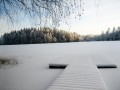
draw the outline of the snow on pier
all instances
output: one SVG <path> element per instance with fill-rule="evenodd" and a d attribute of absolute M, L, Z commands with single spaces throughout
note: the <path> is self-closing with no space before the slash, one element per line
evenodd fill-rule
<path fill-rule="evenodd" d="M 65 69 L 48 88 L 47 90 L 107 90 L 107 88 L 98 69 L 99 68 L 115 68 L 117 67 L 116 64 L 113 63 L 103 56 L 99 55 L 91 55 L 93 56 L 88 56 L 84 57 L 86 56 L 80 57 L 82 56 L 75 57 L 71 56 L 67 57 L 64 57 L 59 60 L 54 61 L 49 64 L 49 67 L 52 68 L 65 68 Z"/>
<path fill-rule="evenodd" d="M 70 57 L 67 56 L 63 57 L 59 60 L 54 60 L 49 64 L 49 68 L 65 68 L 67 65 L 76 63 L 79 64 L 87 64 L 88 65 L 93 64 L 97 66 L 99 68 L 117 68 L 117 65 L 115 64 L 107 58 L 105 56 L 101 55 L 93 55 L 89 56 L 85 55 L 87 56 L 68 56 Z"/>
<path fill-rule="evenodd" d="M 106 87 L 102 78 L 99 71 L 96 66 L 97 65 L 93 65 L 79 64 L 71 64 L 69 65 L 65 68 L 65 69 L 56 79 L 50 86 L 47 90 L 107 90 L 107 87 Z"/>

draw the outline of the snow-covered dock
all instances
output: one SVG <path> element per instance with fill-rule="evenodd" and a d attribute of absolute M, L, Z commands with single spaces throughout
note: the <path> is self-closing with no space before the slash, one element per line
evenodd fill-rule
<path fill-rule="evenodd" d="M 49 65 L 49 68 L 65 68 L 65 69 L 60 75 L 50 86 L 47 90 L 107 90 L 106 85 L 105 85 L 100 73 L 99 72 L 98 68 L 115 68 L 117 67 L 116 64 L 115 64 L 109 60 L 104 56 L 100 55 L 93 55 L 89 56 L 77 56 L 75 57 L 71 56 L 67 57 L 69 56 L 65 56 L 61 58 L 59 59 L 61 60 L 56 60 L 52 61 Z"/>
<path fill-rule="evenodd" d="M 71 64 L 69 65 L 68 65 L 65 69 L 56 79 L 50 86 L 47 90 L 107 90 L 107 89 L 106 85 L 105 85 L 103 80 L 100 74 L 98 69 L 97 69 L 96 65 L 92 65 L 80 64 Z"/>
<path fill-rule="evenodd" d="M 105 56 L 101 55 L 93 55 L 89 56 L 77 56 L 75 57 L 71 56 L 67 57 L 69 56 L 62 57 L 60 60 L 56 60 L 52 61 L 49 65 L 49 68 L 65 68 L 67 65 L 75 63 L 84 64 L 88 64 L 86 65 L 93 64 L 95 65 L 99 68 L 117 68 L 117 65 L 112 62 L 113 61 L 108 60 Z"/>

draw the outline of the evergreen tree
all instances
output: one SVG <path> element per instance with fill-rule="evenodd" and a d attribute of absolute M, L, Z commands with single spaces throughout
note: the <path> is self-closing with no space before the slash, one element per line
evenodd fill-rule
<path fill-rule="evenodd" d="M 5 33 L 2 38 L 3 38 L 2 41 L 1 41 L 1 38 L 0 41 L 2 42 L 4 42 L 2 43 L 8 45 L 15 44 L 28 44 L 43 43 L 49 43 L 64 42 L 68 42 L 79 41 L 80 39 L 80 35 L 76 34 L 78 33 L 73 33 L 62 30 L 58 30 L 54 28 L 55 29 L 48 28 L 50 27 L 46 27 L 44 28 L 37 29 L 35 28 L 26 28 L 22 29 L 19 31 L 13 31 L 9 33 Z"/>

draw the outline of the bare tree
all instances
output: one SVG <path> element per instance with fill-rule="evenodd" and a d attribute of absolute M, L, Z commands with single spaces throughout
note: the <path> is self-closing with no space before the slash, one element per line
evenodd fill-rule
<path fill-rule="evenodd" d="M 76 17 L 80 17 L 82 13 L 83 10 L 82 5 L 82 1 L 80 0 L 0 0 L 0 16 L 5 15 L 8 17 L 9 17 L 9 19 L 13 20 L 15 17 L 16 14 L 17 16 L 20 12 L 21 11 L 28 15 L 32 16 L 30 17 L 35 17 L 35 16 L 39 17 L 40 21 L 41 24 L 42 20 L 42 19 L 46 19 L 44 23 L 50 23 L 50 20 L 53 24 L 53 25 L 57 26 L 58 25 L 60 21 L 64 21 L 67 18 L 72 14 L 75 14 Z"/>

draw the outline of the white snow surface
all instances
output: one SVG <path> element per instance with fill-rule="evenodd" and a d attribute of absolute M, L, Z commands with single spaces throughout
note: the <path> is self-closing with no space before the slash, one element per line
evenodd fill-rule
<path fill-rule="evenodd" d="M 104 82 L 98 69 L 96 65 L 91 65 L 85 64 L 81 63 L 83 64 L 69 64 L 65 69 L 55 80 L 50 86 L 47 90 L 107 90 L 107 87 L 106 87 Z"/>
<path fill-rule="evenodd" d="M 69 57 L 80 57 L 84 60 L 87 57 L 96 56 L 103 56 L 107 58 L 106 60 L 109 60 L 117 64 L 117 68 L 99 69 L 100 72 L 108 89 L 109 90 L 120 90 L 120 45 L 120 41 L 110 41 L 106 42 L 104 41 L 102 42 L 83 42 L 65 43 L 61 43 L 43 44 L 39 44 L 19 45 L 10 45 L 0 46 L 0 55 L 1 57 L 16 58 L 19 62 L 19 64 L 12 67 L 9 67 L 5 69 L 4 68 L 0 68 L 0 90 L 46 90 L 49 86 L 60 74 L 63 70 L 64 69 L 49 69 L 49 63 L 53 61 L 54 60 L 62 60 L 60 59 L 66 56 Z"/>

